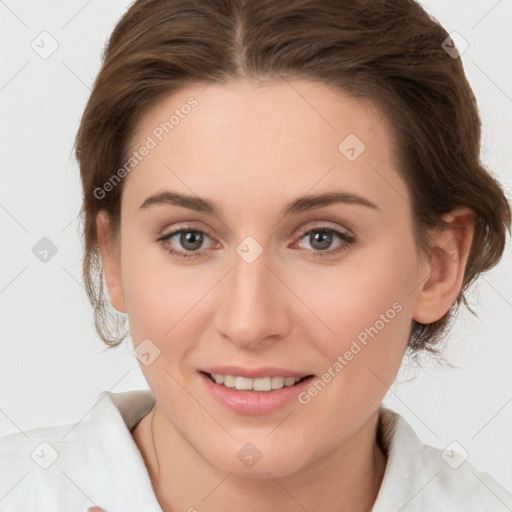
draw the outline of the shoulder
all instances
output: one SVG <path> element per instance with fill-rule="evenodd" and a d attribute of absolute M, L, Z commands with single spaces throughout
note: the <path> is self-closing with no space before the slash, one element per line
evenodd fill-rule
<path fill-rule="evenodd" d="M 121 433 L 128 434 L 142 417 L 146 415 L 154 404 L 154 399 L 149 391 L 137 390 L 123 393 L 115 393 L 104 391 L 100 393 L 99 397 L 82 419 L 74 423 L 66 425 L 49 426 L 18 432 L 0 437 L 0 455 L 2 463 L 11 458 L 26 454 L 40 467 L 48 468 L 62 456 L 79 453 L 86 456 L 92 453 L 84 448 L 95 450 L 108 439 Z"/>
<path fill-rule="evenodd" d="M 154 400 L 149 391 L 134 391 L 125 393 L 102 392 L 89 412 L 78 422 L 67 425 L 43 427 L 0 437 L 0 496 L 4 496 L 1 505 L 12 512 L 45 509 L 63 510 L 63 506 L 84 510 L 100 501 L 104 506 L 119 495 L 131 496 L 135 491 L 134 481 L 138 480 L 147 492 L 147 473 L 141 456 L 131 436 L 130 430 L 152 407 Z M 120 473 L 125 473 L 126 479 L 120 478 Z"/>
<path fill-rule="evenodd" d="M 382 443 L 388 453 L 388 461 L 384 476 L 373 512 L 382 512 L 396 509 L 405 512 L 432 510 L 441 510 L 445 512 L 495 512 L 511 510 L 512 505 L 512 494 L 487 473 L 475 469 L 468 460 L 467 453 L 459 443 L 452 443 L 443 450 L 422 443 L 406 420 L 395 412 L 382 407 L 379 419 L 379 433 Z"/>

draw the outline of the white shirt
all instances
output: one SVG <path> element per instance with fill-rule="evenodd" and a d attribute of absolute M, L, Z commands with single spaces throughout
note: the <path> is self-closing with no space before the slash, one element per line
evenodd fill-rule
<path fill-rule="evenodd" d="M 141 390 L 121 393 L 102 392 L 90 414 L 75 425 L 46 427 L 0 437 L 0 512 L 86 512 L 88 507 L 97 506 L 109 512 L 162 512 L 154 493 L 146 467 L 130 432 L 154 405 L 154 398 L 150 391 Z M 437 449 L 422 443 L 404 418 L 389 409 L 382 407 L 380 416 L 381 438 L 388 454 L 386 470 L 373 512 L 503 512 L 512 510 L 512 495 L 486 473 L 478 472 L 458 454 Z M 198 511 L 203 509 L 196 503 Z"/>

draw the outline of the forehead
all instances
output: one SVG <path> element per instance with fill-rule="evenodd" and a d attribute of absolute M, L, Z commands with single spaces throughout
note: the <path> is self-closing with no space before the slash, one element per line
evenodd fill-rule
<path fill-rule="evenodd" d="M 370 102 L 350 97 L 322 83 L 304 80 L 275 82 L 262 84 L 246 80 L 239 80 L 224 84 L 197 84 L 178 91 L 158 102 L 141 119 L 131 145 L 131 150 L 136 151 L 149 142 L 152 148 L 128 175 L 125 194 L 139 197 L 166 188 L 214 198 L 222 191 L 225 200 L 238 198 L 241 204 L 250 197 L 285 200 L 305 193 L 314 188 L 318 191 L 343 188 L 391 203 L 407 196 L 405 185 L 396 172 L 390 131 L 386 120 L 376 106 Z"/>
<path fill-rule="evenodd" d="M 140 137 L 158 130 L 159 125 L 170 121 L 173 141 L 178 145 L 184 140 L 189 141 L 192 135 L 197 142 L 207 143 L 207 147 L 219 147 L 230 143 L 223 138 L 227 134 L 236 134 L 238 143 L 245 139 L 273 139 L 278 131 L 280 141 L 315 143 L 326 137 L 335 140 L 346 133 L 356 133 L 363 139 L 369 137 L 374 128 L 384 120 L 378 108 L 370 101 L 351 97 L 321 82 L 301 80 L 291 81 L 275 81 L 263 83 L 240 79 L 223 84 L 196 84 L 177 91 L 161 100 L 144 114 L 135 135 Z M 382 135 L 378 129 L 374 136 Z"/>

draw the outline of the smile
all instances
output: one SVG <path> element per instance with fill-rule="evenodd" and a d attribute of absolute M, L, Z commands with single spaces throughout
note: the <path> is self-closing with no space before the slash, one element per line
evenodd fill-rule
<path fill-rule="evenodd" d="M 239 390 L 250 390 L 262 392 L 282 389 L 284 387 L 291 387 L 311 376 L 299 377 L 287 377 L 281 376 L 254 378 L 254 379 L 241 376 L 226 375 L 215 373 L 206 373 L 212 381 L 228 388 L 233 388 Z"/>

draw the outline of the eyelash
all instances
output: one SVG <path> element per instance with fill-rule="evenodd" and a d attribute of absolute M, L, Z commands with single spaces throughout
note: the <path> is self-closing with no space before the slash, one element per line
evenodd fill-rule
<path fill-rule="evenodd" d="M 336 254 L 344 252 L 348 250 L 354 245 L 356 241 L 355 237 L 339 231 L 331 227 L 323 225 L 319 225 L 302 231 L 298 238 L 299 241 L 307 235 L 311 234 L 313 232 L 323 232 L 335 235 L 341 239 L 344 242 L 341 247 L 333 250 L 322 251 L 318 250 L 308 250 L 313 252 L 314 257 L 325 258 L 331 257 Z M 213 240 L 207 231 L 190 226 L 184 226 L 170 233 L 157 238 L 156 241 L 161 243 L 170 254 L 179 258 L 188 259 L 194 259 L 202 256 L 201 251 L 196 251 L 187 253 L 176 251 L 165 245 L 165 243 L 177 234 L 184 232 L 192 232 L 206 235 Z"/>

